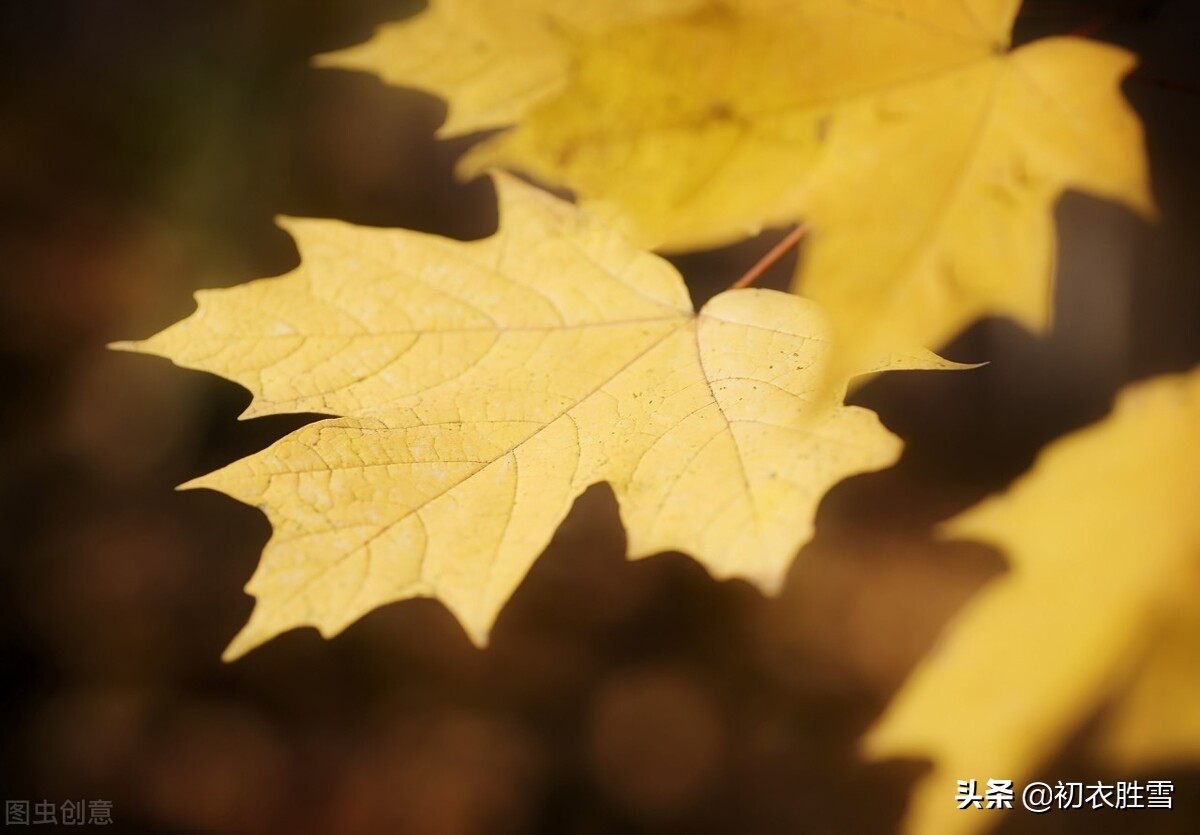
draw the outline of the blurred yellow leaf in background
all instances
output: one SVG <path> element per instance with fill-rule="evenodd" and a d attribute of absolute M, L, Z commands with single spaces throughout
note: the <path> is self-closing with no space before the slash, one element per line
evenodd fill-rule
<path fill-rule="evenodd" d="M 1117 89 L 1133 58 L 1121 49 L 1073 38 L 1051 38 L 1009 51 L 1015 0 L 879 0 L 742 0 L 621 3 L 538 1 L 435 0 L 424 15 L 385 27 L 367 44 L 322 58 L 324 64 L 373 70 L 388 82 L 430 89 L 449 100 L 445 134 L 516 125 L 472 149 L 462 166 L 471 173 L 499 164 L 572 189 L 585 201 L 626 218 L 641 244 L 683 250 L 729 243 L 768 226 L 808 219 L 812 230 L 795 288 L 825 305 L 835 324 L 843 373 L 882 351 L 937 347 L 979 316 L 1007 315 L 1036 330 L 1049 325 L 1054 268 L 1053 207 L 1064 189 L 1075 188 L 1151 213 L 1140 124 Z"/>
<path fill-rule="evenodd" d="M 921 663 L 865 740 L 871 756 L 932 758 L 934 769 L 921 779 L 910 805 L 906 831 L 914 833 L 974 833 L 998 822 L 997 814 L 958 809 L 952 795 L 958 780 L 1055 779 L 1035 772 L 1106 699 L 1126 694 L 1109 727 L 1107 749 L 1127 764 L 1160 762 L 1200 753 L 1200 658 L 1196 649 L 1200 554 L 1200 369 L 1185 375 L 1157 378 L 1123 390 L 1109 418 L 1047 446 L 1033 469 L 1004 494 L 985 501 L 947 523 L 947 533 L 996 546 L 1010 559 L 1010 573 L 994 581 L 946 627 L 941 641 Z"/>

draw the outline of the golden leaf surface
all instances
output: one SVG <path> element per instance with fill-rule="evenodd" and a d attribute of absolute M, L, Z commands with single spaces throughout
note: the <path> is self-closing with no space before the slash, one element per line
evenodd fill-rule
<path fill-rule="evenodd" d="M 795 287 L 828 308 L 850 367 L 881 351 L 938 346 L 980 315 L 1008 315 L 1037 330 L 1050 323 L 1054 261 L 1053 206 L 1064 189 L 1074 188 L 1151 212 L 1140 124 L 1118 90 L 1134 59 L 1122 49 L 1070 37 L 1050 38 L 1010 51 L 1009 41 L 1017 0 L 679 0 L 642 3 L 458 0 L 432 0 L 428 13 L 382 28 L 369 43 L 321 59 L 327 64 L 373 70 L 390 82 L 430 89 L 449 100 L 445 134 L 516 125 L 475 147 L 463 164 L 469 172 L 500 164 L 575 190 L 585 202 L 625 216 L 642 245 L 680 249 L 724 244 L 768 226 L 808 219 L 811 232 Z"/>
<path fill-rule="evenodd" d="M 947 523 L 949 534 L 994 545 L 1010 558 L 1010 572 L 990 584 L 946 628 L 937 646 L 921 663 L 866 738 L 866 750 L 873 756 L 932 758 L 935 767 L 917 783 L 905 830 L 914 833 L 975 833 L 997 823 L 997 814 L 958 809 L 953 799 L 957 780 L 1025 779 L 1055 780 L 1033 772 L 1100 706 L 1134 679 L 1110 742 L 1128 763 L 1153 760 L 1152 737 L 1166 758 L 1196 747 L 1200 699 L 1195 620 L 1200 556 L 1200 369 L 1189 374 L 1159 378 L 1126 388 L 1109 418 L 1047 446 L 1033 469 L 1004 494 L 990 498 Z M 1148 736 L 1129 743 L 1129 733 L 1145 732 Z M 1172 741 L 1171 725 L 1185 739 Z"/>
<path fill-rule="evenodd" d="M 694 313 L 681 277 L 666 261 L 636 248 L 605 223 L 514 179 L 497 176 L 502 228 L 491 238 L 469 244 L 402 230 L 362 228 L 327 220 L 287 220 L 301 251 L 302 265 L 285 276 L 198 294 L 198 311 L 147 341 L 117 345 L 225 376 L 253 392 L 247 415 L 317 411 L 338 416 L 299 429 L 268 448 L 185 486 L 213 488 L 264 510 L 275 529 L 248 589 L 258 600 L 250 622 L 226 651 L 233 658 L 288 628 L 309 624 L 330 636 L 378 605 L 413 596 L 435 596 L 451 609 L 476 643 L 484 643 L 500 610 L 583 489 L 601 480 L 613 485 L 633 558 L 673 549 L 690 553 L 718 578 L 741 577 L 770 592 L 778 588 L 797 549 L 810 537 L 816 505 L 829 487 L 849 475 L 888 466 L 901 446 L 868 410 L 811 398 L 828 351 L 826 322 L 814 303 L 787 294 L 754 289 L 723 292 Z M 884 367 L 946 367 L 930 354 L 889 360 Z"/>
<path fill-rule="evenodd" d="M 1200 605 L 1200 562 L 1198 558 L 1192 582 L 1179 583 L 1179 602 L 1165 601 L 1160 615 L 1163 620 L 1162 630 L 1139 667 L 1129 687 L 1122 691 L 1100 730 L 1096 753 L 1130 771 L 1170 765 L 1193 764 L 1200 759 Z"/>

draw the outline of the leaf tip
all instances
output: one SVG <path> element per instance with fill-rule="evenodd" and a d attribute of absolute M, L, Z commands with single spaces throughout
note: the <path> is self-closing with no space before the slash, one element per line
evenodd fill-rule
<path fill-rule="evenodd" d="M 282 229 L 294 238 L 298 236 L 298 227 L 304 222 L 305 218 L 298 218 L 294 216 L 281 214 L 277 214 L 272 218 L 275 225 Z"/>
<path fill-rule="evenodd" d="M 766 598 L 777 598 L 782 594 L 792 562 L 788 561 L 777 569 L 773 568 L 754 577 L 748 578 L 750 583 Z"/>
<path fill-rule="evenodd" d="M 1162 217 L 1158 204 L 1153 195 L 1148 182 L 1143 182 L 1136 190 L 1128 196 L 1128 205 L 1138 216 L 1148 223 L 1156 224 L 1162 221 Z"/>
<path fill-rule="evenodd" d="M 366 41 L 344 48 L 321 53 L 311 56 L 309 65 L 321 69 L 340 69 L 370 73 L 379 75 L 376 64 L 372 59 L 371 53 L 378 40 L 374 36 Z"/>
<path fill-rule="evenodd" d="M 862 759 L 869 762 L 876 762 L 887 759 L 892 755 L 893 747 L 889 742 L 886 733 L 886 727 L 883 723 L 885 720 L 881 720 L 867 730 L 859 740 L 857 746 L 857 752 Z"/>
<path fill-rule="evenodd" d="M 351 49 L 347 49 L 321 53 L 311 56 L 310 63 L 312 67 L 321 69 L 328 68 L 345 68 L 348 64 L 345 57 L 346 53 L 354 51 Z"/>
<path fill-rule="evenodd" d="M 201 489 L 207 489 L 216 490 L 217 488 L 212 484 L 211 479 L 213 472 L 193 478 L 174 487 L 175 491 L 180 492 L 188 490 Z"/>
<path fill-rule="evenodd" d="M 248 621 L 233 638 L 222 653 L 221 658 L 223 662 L 228 663 L 239 659 L 283 633 L 301 626 L 316 626 L 323 637 L 330 637 L 341 629 L 329 629 L 301 618 L 297 618 L 277 607 L 265 606 L 263 600 L 259 598 Z M 254 581 L 245 589 L 254 596 L 250 590 Z"/>
<path fill-rule="evenodd" d="M 221 660 L 225 663 L 231 663 L 238 660 L 263 643 L 266 639 L 250 632 L 250 624 L 238 632 L 221 654 Z"/>
<path fill-rule="evenodd" d="M 477 624 L 468 623 L 464 621 L 462 623 L 464 631 L 469 640 L 476 650 L 483 650 L 487 649 L 490 643 L 490 627 Z"/>

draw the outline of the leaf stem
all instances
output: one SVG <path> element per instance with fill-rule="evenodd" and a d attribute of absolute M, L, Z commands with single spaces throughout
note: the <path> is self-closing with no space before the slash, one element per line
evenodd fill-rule
<path fill-rule="evenodd" d="M 1117 16 L 1117 12 L 1115 8 L 1111 8 L 1101 11 L 1075 28 L 1068 34 L 1078 37 L 1091 37 L 1097 34 L 1115 20 Z"/>
<path fill-rule="evenodd" d="M 761 277 L 763 273 L 776 263 L 787 253 L 795 247 L 808 230 L 808 223 L 802 223 L 798 225 L 781 240 L 745 273 L 730 286 L 729 290 L 744 288 L 750 286 Z"/>

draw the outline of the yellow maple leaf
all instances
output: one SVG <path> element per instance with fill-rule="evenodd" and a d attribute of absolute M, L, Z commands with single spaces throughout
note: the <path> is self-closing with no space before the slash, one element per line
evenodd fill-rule
<path fill-rule="evenodd" d="M 232 658 L 294 625 L 312 624 L 329 636 L 380 604 L 415 596 L 436 596 L 450 608 L 476 642 L 483 643 L 498 612 L 583 489 L 606 480 L 617 494 L 631 558 L 675 548 L 693 554 L 716 578 L 743 577 L 769 592 L 778 588 L 797 548 L 810 537 L 815 506 L 827 488 L 849 475 L 890 465 L 901 446 L 870 411 L 812 398 L 827 352 L 826 323 L 814 303 L 770 290 L 723 292 L 694 314 L 682 279 L 668 263 L 631 245 L 612 228 L 517 180 L 497 177 L 503 224 L 496 236 L 468 244 L 402 230 L 380 230 L 321 220 L 287 220 L 302 253 L 302 266 L 286 276 L 199 294 L 195 314 L 146 341 L 116 346 L 160 355 L 238 381 L 255 396 L 246 415 L 317 411 L 340 416 L 308 425 L 260 452 L 185 486 L 213 488 L 265 510 L 275 530 L 248 589 L 259 599 L 251 620 L 226 653 Z M 948 367 L 932 354 L 891 359 L 891 367 Z"/>
<path fill-rule="evenodd" d="M 1200 562 L 1198 558 L 1192 582 L 1180 582 L 1176 601 L 1164 600 L 1160 608 L 1161 630 L 1145 659 L 1141 662 L 1129 687 L 1118 694 L 1117 700 L 1100 730 L 1096 754 L 1131 770 L 1166 764 L 1194 763 L 1200 759 L 1200 606 L 1195 605 L 1200 596 Z"/>
<path fill-rule="evenodd" d="M 709 0 L 640 0 L 634 3 L 613 4 L 610 0 L 579 0 L 549 4 L 544 0 L 511 0 L 501 3 L 472 0 L 436 0 L 424 13 L 404 23 L 384 25 L 368 43 L 318 57 L 318 64 L 373 71 L 390 84 L 419 87 L 433 91 L 450 102 L 447 118 L 438 133 L 443 136 L 454 136 L 513 124 L 533 105 L 564 88 L 573 58 L 571 42 L 576 34 L 597 34 L 700 8 Z"/>
<path fill-rule="evenodd" d="M 1054 256 L 1053 205 L 1065 188 L 1076 188 L 1150 213 L 1140 125 L 1117 89 L 1133 58 L 1121 49 L 1073 38 L 1051 38 L 1009 51 L 1016 0 L 667 0 L 644 3 L 434 0 L 424 16 L 383 27 L 370 43 L 322 58 L 326 64 L 373 70 L 390 82 L 432 89 L 450 102 L 445 134 L 516 125 L 473 149 L 464 162 L 466 172 L 502 164 L 576 191 L 585 202 L 621 212 L 642 244 L 677 249 L 722 244 L 769 226 L 807 218 L 812 229 L 796 287 L 830 310 L 850 367 L 883 350 L 938 346 L 979 315 L 1006 314 L 1037 330 L 1049 324 Z"/>
<path fill-rule="evenodd" d="M 957 780 L 1024 779 L 1056 780 L 1033 772 L 1149 657 L 1147 687 L 1135 686 L 1130 695 L 1137 703 L 1113 732 L 1118 750 L 1131 730 L 1155 729 L 1159 743 L 1171 735 L 1164 724 L 1188 733 L 1194 753 L 1200 726 L 1195 612 L 1200 553 L 1200 371 L 1156 379 L 1124 390 L 1108 419 L 1049 445 L 1033 468 L 1005 494 L 987 500 L 947 523 L 949 534 L 1000 547 L 1012 563 L 1009 573 L 993 582 L 949 624 L 936 648 L 923 660 L 866 739 L 866 750 L 875 757 L 907 756 L 932 758 L 935 767 L 917 785 L 907 820 L 908 833 L 975 833 L 997 822 L 995 813 L 959 810 L 953 799 Z M 1145 738 L 1127 749 L 1126 761 L 1152 759 Z M 1169 714 L 1172 704 L 1187 708 Z M 1179 754 L 1181 745 L 1163 751 Z"/>

